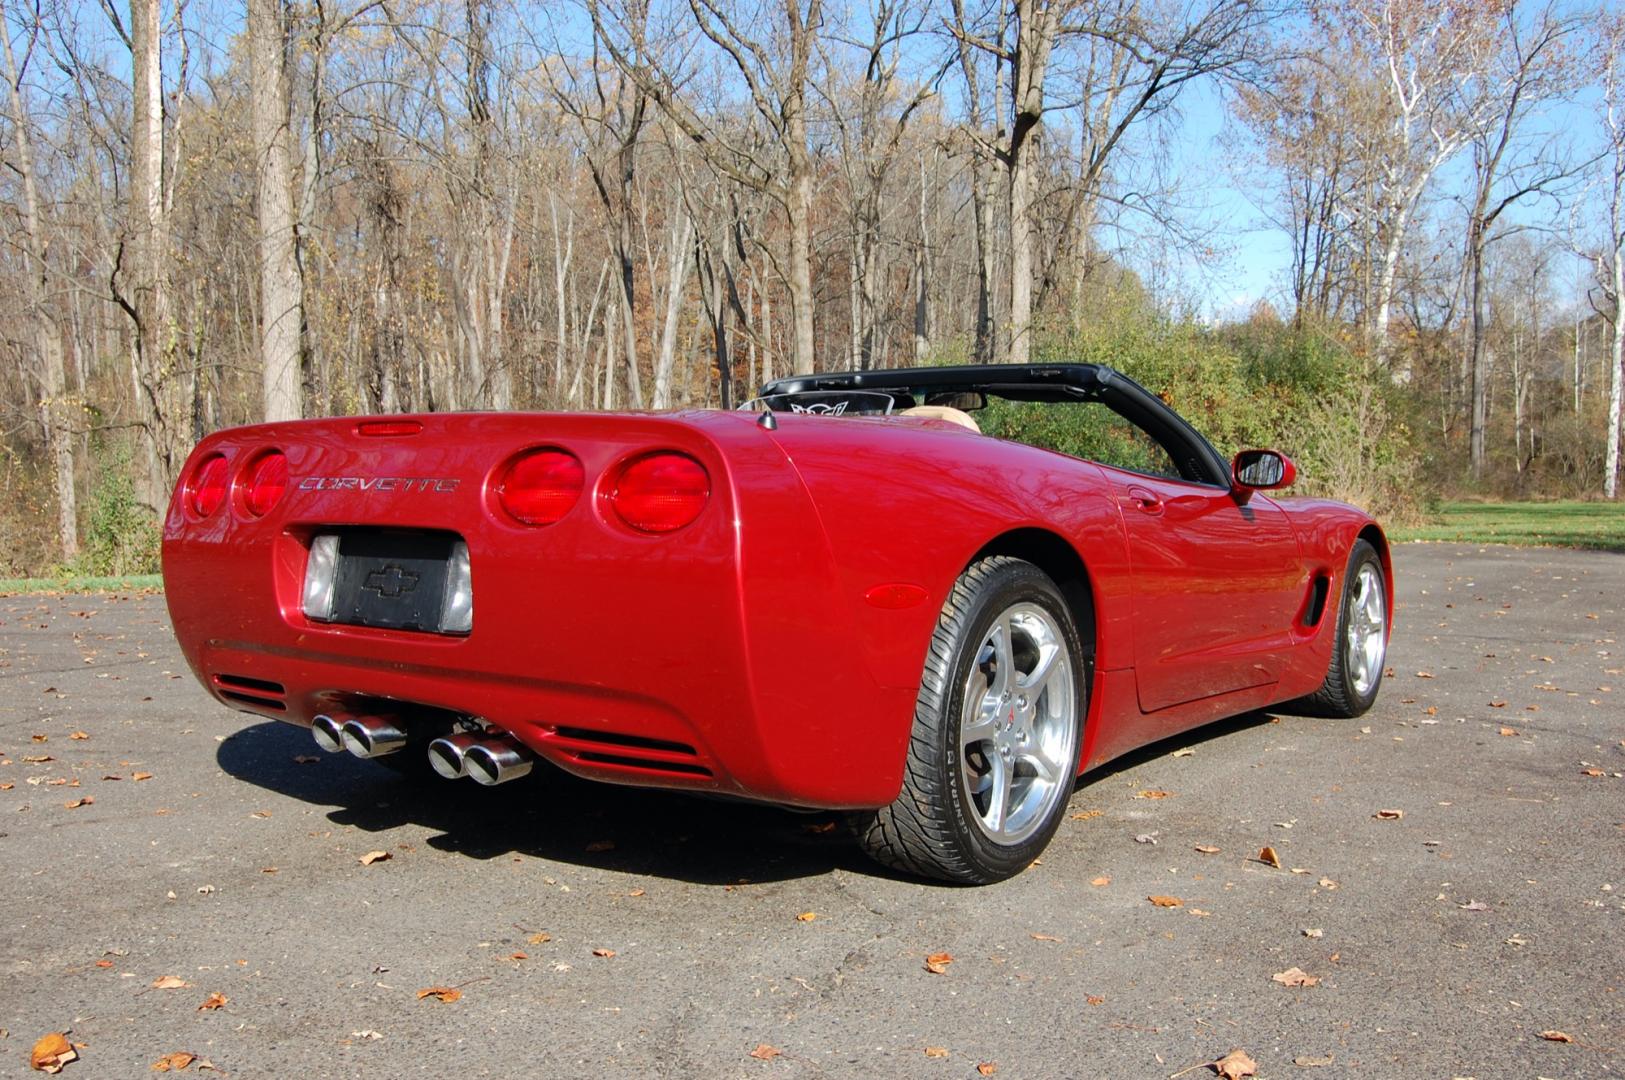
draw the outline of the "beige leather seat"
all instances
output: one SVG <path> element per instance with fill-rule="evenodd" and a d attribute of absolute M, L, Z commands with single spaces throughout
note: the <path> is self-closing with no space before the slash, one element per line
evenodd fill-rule
<path fill-rule="evenodd" d="M 898 415 L 924 417 L 952 422 L 980 434 L 979 426 L 973 417 L 964 411 L 952 407 L 935 405 L 919 405 L 899 411 Z"/>

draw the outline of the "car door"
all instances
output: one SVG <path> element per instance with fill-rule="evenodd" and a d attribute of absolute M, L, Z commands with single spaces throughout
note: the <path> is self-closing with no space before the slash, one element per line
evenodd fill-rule
<path fill-rule="evenodd" d="M 1240 503 L 1227 488 L 1103 467 L 1119 502 L 1129 545 L 1132 585 L 1132 630 L 1140 710 L 1148 713 L 1204 698 L 1274 682 L 1279 678 L 1289 643 L 1289 628 L 1303 599 L 1306 580 L 1295 535 L 1282 509 L 1262 494 Z"/>

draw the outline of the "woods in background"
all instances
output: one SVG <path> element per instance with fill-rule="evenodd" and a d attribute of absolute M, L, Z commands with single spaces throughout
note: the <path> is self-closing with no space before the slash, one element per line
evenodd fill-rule
<path fill-rule="evenodd" d="M 1441 491 L 1617 497 L 1625 264 L 1625 16 L 1583 5 L 1492 0 L 873 0 L 579 0 L 542 6 L 508 0 L 129 0 L 3 0 L 0 298 L 6 358 L 0 369 L 0 575 L 66 565 L 125 572 L 151 563 L 153 522 L 192 443 L 221 425 L 338 413 L 485 408 L 599 409 L 733 406 L 767 379 L 793 371 L 1076 358 L 1112 363 L 1166 391 L 1217 439 L 1270 440 L 1306 462 L 1304 486 L 1403 513 L 1424 478 Z M 1206 219 L 1204 191 L 1222 169 L 1292 251 L 1279 294 L 1216 324 L 1196 319 L 1203 272 L 1252 221 Z M 1229 116 L 1205 171 L 1181 116 L 1222 107 Z"/>

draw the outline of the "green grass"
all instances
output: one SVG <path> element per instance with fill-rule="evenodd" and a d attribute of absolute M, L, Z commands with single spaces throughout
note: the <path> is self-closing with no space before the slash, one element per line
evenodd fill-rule
<path fill-rule="evenodd" d="M 1585 502 L 1536 502 L 1502 503 L 1452 502 L 1442 504 L 1430 522 L 1414 527 L 1396 528 L 1391 535 L 1394 540 L 1419 540 L 1509 544 L 1521 546 L 1551 546 L 1592 549 L 1625 553 L 1625 503 Z"/>
<path fill-rule="evenodd" d="M 162 579 L 159 574 L 115 577 L 73 576 L 46 578 L 0 578 L 0 595 L 27 593 L 93 593 L 147 591 L 162 591 Z"/>

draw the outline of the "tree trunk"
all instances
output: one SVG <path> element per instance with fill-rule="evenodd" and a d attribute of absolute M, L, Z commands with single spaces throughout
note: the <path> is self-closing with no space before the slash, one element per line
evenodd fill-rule
<path fill-rule="evenodd" d="M 30 329 L 38 359 L 41 390 L 39 409 L 41 425 L 52 466 L 57 506 L 57 531 L 60 559 L 66 564 L 78 554 L 77 514 L 73 456 L 72 403 L 67 399 L 66 373 L 61 331 L 50 305 L 46 240 L 43 234 L 28 117 L 21 95 L 20 77 L 13 53 L 8 20 L 0 12 L 0 42 L 3 46 L 15 151 L 15 166 L 23 186 L 23 247 L 28 261 L 23 277 Z"/>
<path fill-rule="evenodd" d="M 1620 449 L 1622 410 L 1622 383 L 1625 379 L 1625 251 L 1616 245 L 1612 259 L 1612 287 L 1615 301 L 1610 358 L 1610 392 L 1607 418 L 1608 428 L 1605 462 L 1604 495 L 1611 500 L 1617 497 L 1620 466 Z"/>
<path fill-rule="evenodd" d="M 675 363 L 677 336 L 691 258 L 694 230 L 693 219 L 684 213 L 674 233 L 669 254 L 666 305 L 659 348 L 655 361 L 653 393 L 651 407 L 658 410 L 672 407 L 672 375 Z"/>
<path fill-rule="evenodd" d="M 1009 363 L 1024 364 L 1030 361 L 1032 346 L 1032 319 L 1036 232 L 1032 218 L 1042 126 L 1044 84 L 1054 31 L 1054 14 L 1048 0 L 1016 0 L 1018 24 L 1012 93 L 1014 113 L 1007 159 L 1011 248 L 1010 254 Z"/>
<path fill-rule="evenodd" d="M 299 419 L 303 412 L 303 382 L 300 344 L 303 310 L 297 255 L 288 116 L 289 96 L 285 57 L 285 33 L 281 0 L 249 0 L 247 17 L 250 64 L 253 139 L 258 185 L 258 245 L 261 306 L 260 347 L 264 420 L 269 421 Z"/>
<path fill-rule="evenodd" d="M 167 238 L 164 208 L 164 143 L 161 50 L 160 0 L 131 0 L 132 97 L 131 172 L 128 215 L 132 249 L 135 334 L 132 344 L 132 374 L 142 428 L 143 500 L 156 510 L 165 504 L 174 450 L 166 406 L 171 379 L 165 345 L 169 312 L 167 273 Z"/>

